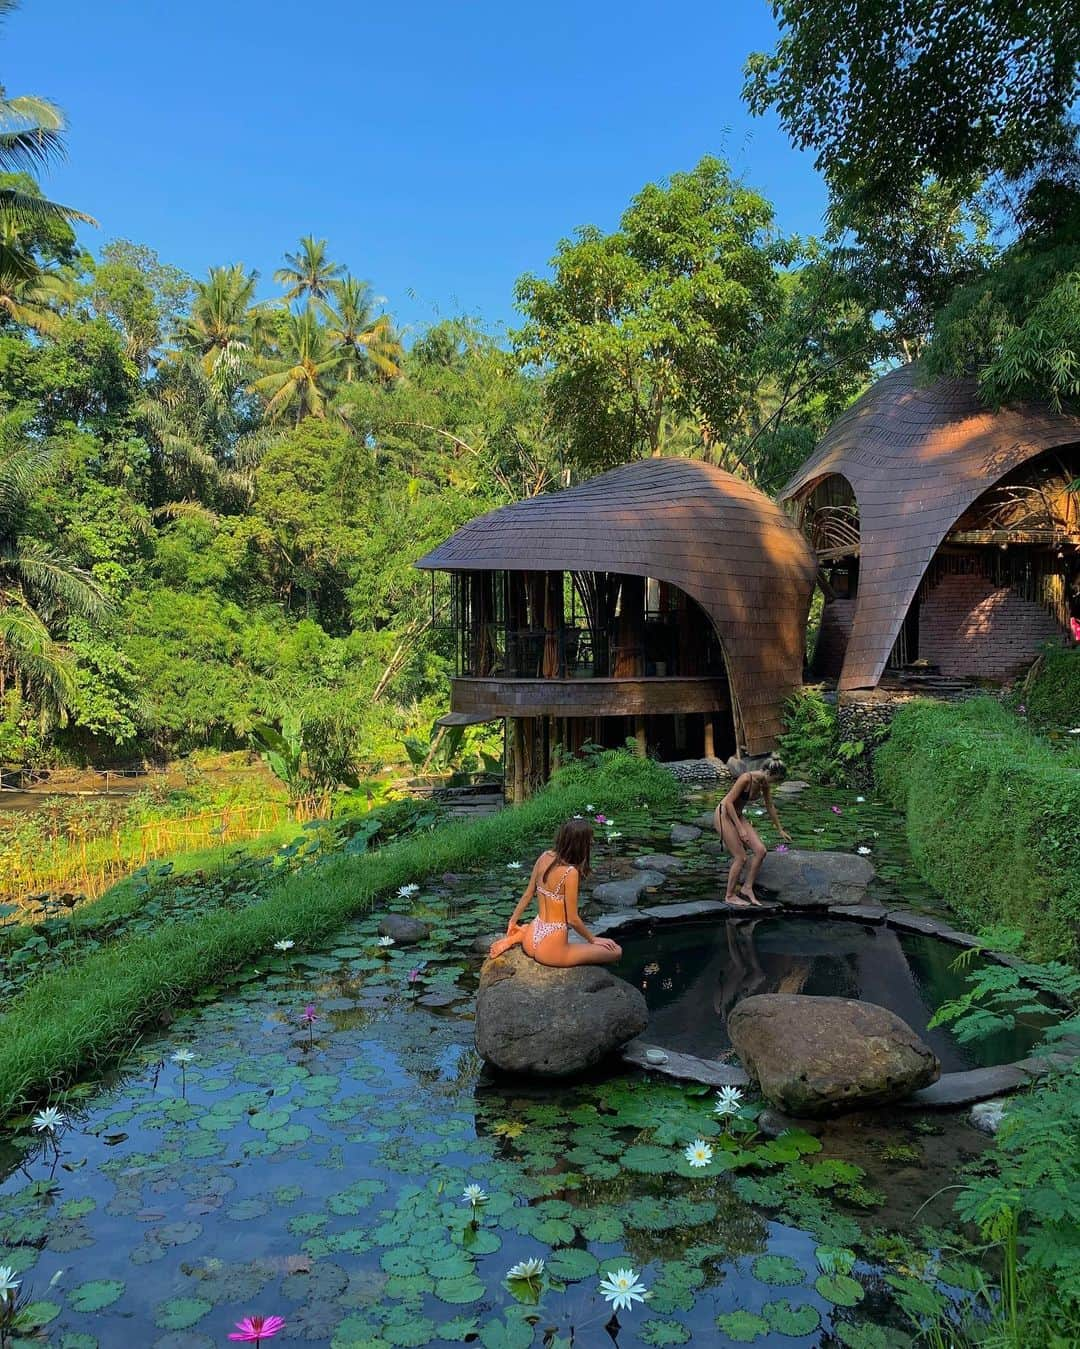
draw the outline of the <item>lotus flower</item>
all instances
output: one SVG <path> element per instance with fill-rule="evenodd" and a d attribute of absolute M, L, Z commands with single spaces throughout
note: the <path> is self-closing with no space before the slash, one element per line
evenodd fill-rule
<path fill-rule="evenodd" d="M 649 1292 L 638 1280 L 638 1273 L 633 1268 L 621 1268 L 600 1281 L 599 1289 L 604 1298 L 610 1303 L 615 1311 L 632 1309 L 634 1301 L 643 1301 L 650 1296 Z"/>
<path fill-rule="evenodd" d="M 506 864 L 508 870 L 518 870 L 522 869 L 522 863 L 517 861 Z"/>
<path fill-rule="evenodd" d="M 586 804 L 585 810 L 590 813 L 594 812 L 595 808 L 594 804 Z"/>
<path fill-rule="evenodd" d="M 777 845 L 773 850 L 777 853 L 787 853 L 789 849 L 788 845 L 782 843 Z"/>
<path fill-rule="evenodd" d="M 866 856 L 871 855 L 872 850 L 868 846 L 862 845 L 857 848 L 857 853 L 862 856 Z"/>
<path fill-rule="evenodd" d="M 829 808 L 834 814 L 838 815 L 842 815 L 842 810 L 839 806 L 833 805 Z"/>
<path fill-rule="evenodd" d="M 10 1300 L 14 1300 L 21 1281 L 15 1278 L 15 1269 L 11 1267 L 0 1265 L 0 1306 Z M 541 1267 L 544 1262 L 540 1261 Z"/>
<path fill-rule="evenodd" d="M 283 1329 L 286 1323 L 282 1317 L 275 1315 L 267 1317 L 249 1316 L 236 1323 L 237 1331 L 229 1334 L 229 1341 L 253 1342 L 259 1344 L 263 1338 L 272 1338 Z"/>
<path fill-rule="evenodd" d="M 856 803 L 864 803 L 866 799 L 863 795 L 857 795 L 855 798 Z"/>
<path fill-rule="evenodd" d="M 304 1009 L 301 1015 L 301 1021 L 305 1024 L 310 1026 L 319 1018 L 314 1004 L 308 1004 Z"/>
<path fill-rule="evenodd" d="M 183 1067 L 192 1062 L 196 1056 L 190 1049 L 182 1048 L 175 1051 L 171 1056 L 171 1061 Z"/>
<path fill-rule="evenodd" d="M 376 945 L 380 948 L 386 949 L 395 945 L 395 939 L 391 936 L 386 935 L 378 938 Z"/>
<path fill-rule="evenodd" d="M 607 817 L 602 813 L 597 813 L 595 817 L 596 823 L 602 825 L 613 823 L 613 821 L 609 821 Z"/>
<path fill-rule="evenodd" d="M 412 969 L 408 972 L 407 978 L 409 982 L 415 982 L 419 980 L 421 976 L 421 969 L 417 967 Z"/>
<path fill-rule="evenodd" d="M 684 1154 L 686 1160 L 692 1167 L 699 1168 L 707 1166 L 713 1160 L 713 1149 L 704 1139 L 697 1139 L 686 1147 Z"/>
<path fill-rule="evenodd" d="M 739 1111 L 742 1099 L 742 1093 L 737 1087 L 726 1085 L 719 1089 L 714 1107 L 714 1112 L 722 1117 L 736 1114 Z"/>
<path fill-rule="evenodd" d="M 462 1194 L 462 1201 L 471 1205 L 475 1211 L 478 1206 L 487 1202 L 488 1197 L 483 1189 L 480 1185 L 474 1183 L 466 1186 Z"/>

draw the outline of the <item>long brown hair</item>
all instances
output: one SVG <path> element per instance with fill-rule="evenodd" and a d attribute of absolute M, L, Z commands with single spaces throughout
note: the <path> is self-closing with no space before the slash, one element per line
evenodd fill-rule
<path fill-rule="evenodd" d="M 559 865 L 575 868 L 582 879 L 587 878 L 591 870 L 590 858 L 593 829 L 588 821 L 576 818 L 565 821 L 559 829 L 553 849 L 554 857 L 543 873 L 542 880 L 545 884 L 548 876 L 553 868 Z"/>

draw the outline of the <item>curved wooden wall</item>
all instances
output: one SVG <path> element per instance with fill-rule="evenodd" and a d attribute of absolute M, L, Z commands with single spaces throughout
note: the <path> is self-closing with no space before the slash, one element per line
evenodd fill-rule
<path fill-rule="evenodd" d="M 778 506 L 752 486 L 715 467 L 696 460 L 656 458 L 631 463 L 565 490 L 514 503 L 472 521 L 415 564 L 422 569 L 456 571 L 495 570 L 599 571 L 651 577 L 673 584 L 697 600 L 712 620 L 725 654 L 740 746 L 753 755 L 773 748 L 782 726 L 783 701 L 801 685 L 805 627 L 817 561 L 801 533 Z"/>
<path fill-rule="evenodd" d="M 909 364 L 882 377 L 835 422 L 810 458 L 780 493 L 779 501 L 803 500 L 823 478 L 839 473 L 851 485 L 858 503 L 860 527 L 860 570 L 855 615 L 840 680 L 841 689 L 872 687 L 878 682 L 926 568 L 957 518 L 985 491 L 1014 468 L 1048 450 L 1080 442 L 1080 417 L 1031 403 L 990 411 L 977 401 L 975 380 L 943 380 L 926 387 L 917 386 L 915 368 Z"/>

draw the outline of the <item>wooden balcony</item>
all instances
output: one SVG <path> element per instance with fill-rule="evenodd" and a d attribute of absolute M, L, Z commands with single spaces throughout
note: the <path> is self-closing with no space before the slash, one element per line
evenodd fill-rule
<path fill-rule="evenodd" d="M 627 716 L 710 712 L 730 709 L 727 680 L 721 675 L 693 677 L 551 678 L 456 677 L 451 681 L 451 712 L 477 718 L 530 717 L 551 715 L 565 717 Z"/>

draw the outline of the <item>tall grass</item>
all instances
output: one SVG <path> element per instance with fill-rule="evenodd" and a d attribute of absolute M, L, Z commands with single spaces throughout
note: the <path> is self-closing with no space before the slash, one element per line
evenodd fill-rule
<path fill-rule="evenodd" d="M 302 947 L 317 942 L 401 886 L 447 870 L 464 870 L 500 856 L 516 856 L 551 834 L 561 821 L 591 801 L 611 812 L 643 804 L 663 807 L 677 799 L 677 786 L 666 769 L 615 751 L 602 757 L 594 769 L 576 763 L 561 772 L 547 789 L 522 806 L 467 824 L 454 822 L 359 857 L 338 855 L 298 872 L 271 888 L 264 899 L 238 912 L 210 913 L 166 924 L 149 935 L 123 937 L 61 971 L 45 976 L 14 1000 L 0 1022 L 0 1118 L 72 1082 L 81 1073 L 101 1069 L 118 1061 L 143 1033 L 208 986 L 218 984 L 284 937 Z"/>

